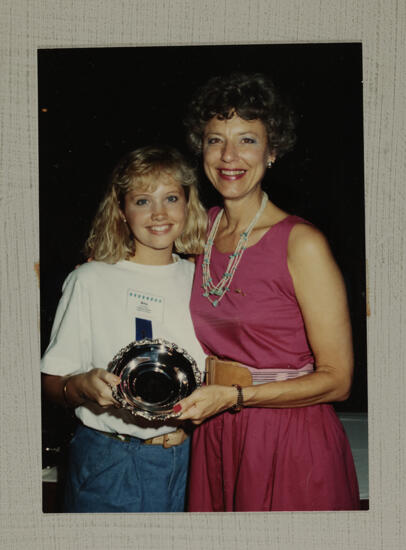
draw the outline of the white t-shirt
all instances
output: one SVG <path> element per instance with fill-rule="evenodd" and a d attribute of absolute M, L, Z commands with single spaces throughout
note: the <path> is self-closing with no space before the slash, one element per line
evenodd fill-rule
<path fill-rule="evenodd" d="M 184 348 L 195 360 L 200 371 L 204 371 L 205 355 L 195 335 L 189 309 L 189 303 L 195 264 L 174 255 L 174 263 L 161 266 L 144 265 L 122 260 L 115 264 L 94 261 L 82 265 L 70 274 L 64 282 L 63 291 L 56 313 L 49 345 L 41 361 L 41 372 L 48 374 L 63 376 L 68 374 L 86 372 L 94 368 L 106 368 L 118 351 L 136 339 L 135 325 L 137 317 L 151 320 L 153 338 L 163 338 Z M 76 415 L 86 426 L 104 431 L 126 434 L 145 439 L 173 431 L 174 427 L 161 423 L 152 423 L 125 410 L 111 407 L 106 410 L 93 403 L 88 403 L 75 409 Z"/>

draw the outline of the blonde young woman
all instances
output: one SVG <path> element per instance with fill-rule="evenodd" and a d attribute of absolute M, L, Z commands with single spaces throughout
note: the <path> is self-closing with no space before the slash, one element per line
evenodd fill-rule
<path fill-rule="evenodd" d="M 74 408 L 80 424 L 71 442 L 65 500 L 65 512 L 166 512 L 183 511 L 190 444 L 181 422 L 177 426 L 141 421 L 117 405 L 110 388 L 118 383 L 120 379 L 105 368 L 119 350 L 138 338 L 140 318 L 135 295 L 142 293 L 156 303 L 150 315 L 150 327 L 153 338 L 163 338 L 184 347 L 195 359 L 200 369 L 204 369 L 204 355 L 195 336 L 188 308 L 194 269 L 193 263 L 182 259 L 173 252 L 195 253 L 201 250 L 206 228 L 206 214 L 198 198 L 194 171 L 177 151 L 168 147 L 143 147 L 127 155 L 115 168 L 105 197 L 100 206 L 87 242 L 87 253 L 94 261 L 81 266 L 70 274 L 64 283 L 63 292 L 56 314 L 49 345 L 42 359 L 43 389 L 45 396 L 57 403 Z"/>
<path fill-rule="evenodd" d="M 272 163 L 294 145 L 293 119 L 270 80 L 262 75 L 236 74 L 226 77 L 215 77 L 199 90 L 191 104 L 186 123 L 190 142 L 195 152 L 202 155 L 205 175 L 222 197 L 222 206 L 209 211 L 210 229 L 204 253 L 197 258 L 191 308 L 196 334 L 214 366 L 206 386 L 198 389 L 176 406 L 183 419 L 190 419 L 199 426 L 194 430 L 189 490 L 189 511 L 348 510 L 359 507 L 358 486 L 349 442 L 330 402 L 347 399 L 350 391 L 353 368 L 351 328 L 343 279 L 324 236 L 310 223 L 279 208 L 262 192 L 261 183 L 267 169 L 272 174 Z"/>

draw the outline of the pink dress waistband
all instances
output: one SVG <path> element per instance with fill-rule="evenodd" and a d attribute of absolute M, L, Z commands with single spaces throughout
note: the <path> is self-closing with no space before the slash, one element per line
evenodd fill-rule
<path fill-rule="evenodd" d="M 278 368 L 274 368 L 260 369 L 248 366 L 246 366 L 249 370 L 252 376 L 253 385 L 276 381 L 282 381 L 287 380 L 306 375 L 314 371 L 314 363 L 309 363 L 299 369 L 289 368 L 282 369 Z"/>

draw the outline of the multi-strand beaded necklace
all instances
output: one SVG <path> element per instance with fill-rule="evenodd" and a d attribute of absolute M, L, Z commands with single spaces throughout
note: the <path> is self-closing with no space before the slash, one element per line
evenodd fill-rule
<path fill-rule="evenodd" d="M 224 296 L 230 289 L 230 285 L 243 254 L 247 247 L 247 242 L 250 234 L 264 210 L 268 200 L 267 194 L 263 191 L 262 201 L 259 209 L 249 225 L 245 231 L 241 233 L 240 238 L 235 249 L 234 253 L 229 256 L 229 261 L 225 272 L 217 284 L 214 284 L 210 273 L 210 266 L 211 254 L 214 241 L 224 210 L 220 210 L 211 228 L 204 250 L 204 255 L 202 267 L 203 273 L 203 296 L 207 298 L 215 308 Z"/>

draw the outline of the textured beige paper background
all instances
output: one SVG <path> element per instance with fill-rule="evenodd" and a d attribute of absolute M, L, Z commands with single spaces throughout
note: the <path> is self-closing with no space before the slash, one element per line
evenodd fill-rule
<path fill-rule="evenodd" d="M 372 549 L 397 550 L 406 547 L 405 524 L 405 435 L 402 421 L 405 417 L 405 324 L 403 315 L 405 280 L 405 188 L 406 4 L 405 0 L 132 0 L 2 0 L 0 7 L 1 72 L 0 81 L 1 137 L 1 361 L 0 504 L 1 524 L 0 547 L 7 549 L 144 549 L 148 550 L 225 549 Z M 36 55 L 36 48 L 154 45 L 178 45 L 358 41 L 362 40 L 364 49 L 365 145 L 368 280 L 371 315 L 368 321 L 370 456 L 370 510 L 363 512 L 140 515 L 43 515 L 41 511 L 41 481 L 39 371 L 39 291 L 33 265 L 39 258 Z"/>

